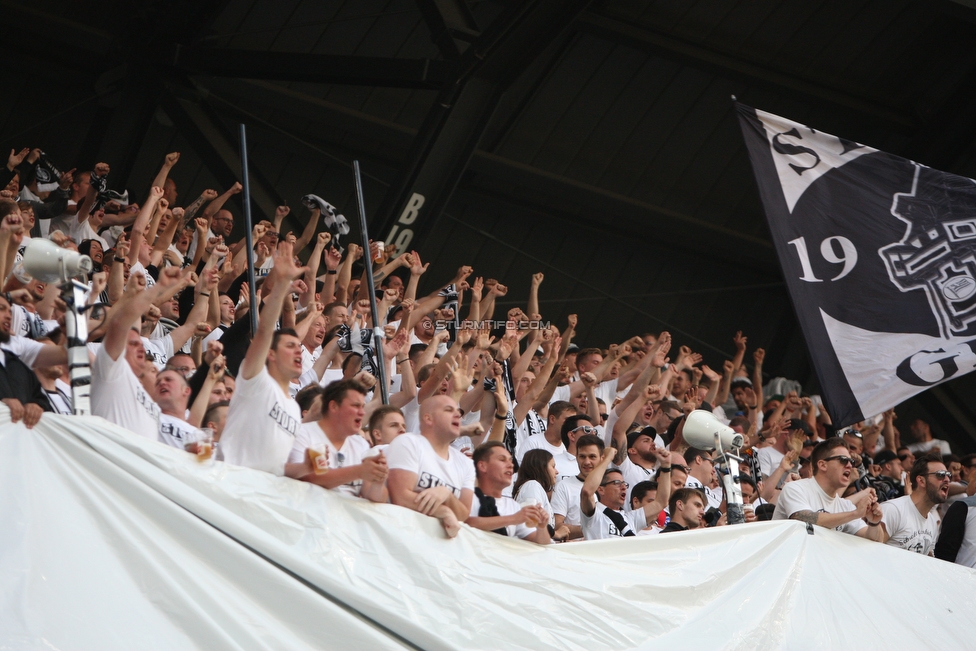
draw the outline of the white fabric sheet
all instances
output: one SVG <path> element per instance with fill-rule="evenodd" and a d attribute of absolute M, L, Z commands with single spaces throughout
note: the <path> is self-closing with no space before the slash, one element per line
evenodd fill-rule
<path fill-rule="evenodd" d="M 968 648 L 971 612 L 976 612 L 975 571 L 820 528 L 811 536 L 799 522 L 770 522 L 626 539 L 541 546 L 463 527 L 458 539 L 447 540 L 436 521 L 398 507 L 354 500 L 313 486 L 251 469 L 198 463 L 192 455 L 133 435 L 98 418 L 45 415 L 32 432 L 10 423 L 6 411 L 0 408 L 0 647 L 22 649 L 534 649 L 602 651 L 613 649 Z M 914 586 L 912 604 L 904 602 L 904 585 Z M 864 590 L 861 577 L 872 577 L 872 590 Z"/>

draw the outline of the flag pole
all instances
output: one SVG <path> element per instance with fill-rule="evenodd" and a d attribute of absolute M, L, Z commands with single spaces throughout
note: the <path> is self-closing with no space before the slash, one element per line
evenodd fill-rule
<path fill-rule="evenodd" d="M 247 254 L 248 281 L 250 294 L 249 311 L 252 338 L 256 333 L 258 328 L 258 320 L 256 280 L 254 264 L 254 244 L 252 234 L 252 222 L 247 153 L 246 136 L 246 124 L 240 123 L 240 146 L 242 170 L 243 208 Z"/>
<path fill-rule="evenodd" d="M 380 323 L 373 279 L 372 256 L 370 252 L 370 247 L 365 210 L 364 197 L 358 160 L 354 160 L 353 165 L 359 212 L 367 280 L 370 284 L 369 291 L 369 296 L 373 326 L 373 337 L 378 369 L 377 381 L 380 387 L 383 404 L 389 405 L 389 386 L 386 378 L 387 371 L 383 348 L 385 340 L 385 332 L 378 324 Z"/>

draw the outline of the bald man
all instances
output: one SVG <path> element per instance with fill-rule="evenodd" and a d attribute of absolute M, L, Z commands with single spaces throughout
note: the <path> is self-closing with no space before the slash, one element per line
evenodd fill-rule
<path fill-rule="evenodd" d="M 461 411 L 457 403 L 447 395 L 435 395 L 421 402 L 419 413 L 420 434 L 403 434 L 395 438 L 386 451 L 389 469 L 388 486 L 391 502 L 439 519 L 448 537 L 456 537 L 460 522 L 466 521 L 470 513 L 475 480 L 475 470 L 471 460 L 450 445 L 460 434 Z"/>

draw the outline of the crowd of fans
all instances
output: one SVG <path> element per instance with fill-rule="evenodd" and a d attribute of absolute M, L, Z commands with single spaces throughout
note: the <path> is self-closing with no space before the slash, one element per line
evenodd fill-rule
<path fill-rule="evenodd" d="M 180 156 L 169 153 L 140 206 L 125 192 L 110 190 L 110 165 L 62 172 L 37 149 L 12 151 L 0 174 L 0 259 L 5 291 L 0 297 L 0 392 L 14 419 L 32 427 L 45 411 L 73 413 L 60 288 L 31 278 L 24 269 L 23 253 L 31 238 L 41 237 L 92 257 L 88 310 L 92 413 L 150 439 L 205 458 L 212 434 L 218 460 L 304 481 L 355 499 L 396 504 L 438 519 L 449 537 L 463 524 L 538 544 L 658 534 L 725 524 L 727 500 L 712 451 L 689 447 L 682 434 L 686 415 L 704 409 L 746 437 L 745 460 L 739 468 L 747 522 L 791 518 L 932 556 L 976 567 L 976 455 L 957 456 L 918 419 L 903 445 L 894 410 L 838 431 L 819 397 L 798 394 L 796 384 L 778 377 L 763 386 L 764 350 L 756 349 L 746 365 L 747 338 L 736 333 L 731 358 L 714 371 L 688 346 L 673 347 L 670 333 L 645 333 L 603 349 L 574 344 L 576 315 L 561 328 L 544 320 L 538 305 L 542 273 L 532 276 L 526 308 L 495 309 L 508 288 L 463 266 L 449 276 L 424 264 L 418 253 L 339 241 L 349 228 L 333 206 L 313 194 L 303 197 L 302 233 L 281 232 L 288 206 L 253 226 L 253 251 L 242 237 L 232 242 L 235 218 L 227 203 L 241 185 L 182 202 L 170 173 Z M 258 293 L 248 291 L 248 255 L 253 259 Z M 364 252 L 374 261 L 373 279 L 364 275 Z M 380 323 L 373 323 L 370 292 L 375 291 Z M 258 330 L 251 332 L 249 311 L 258 310 Z M 423 280 L 433 277 L 428 295 L 417 294 Z M 382 356 L 374 340 L 374 325 L 382 332 Z M 376 382 L 388 381 L 388 405 Z"/>

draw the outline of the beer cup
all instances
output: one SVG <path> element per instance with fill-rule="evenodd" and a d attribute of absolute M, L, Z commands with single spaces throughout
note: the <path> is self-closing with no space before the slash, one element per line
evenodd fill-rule
<path fill-rule="evenodd" d="M 309 446 L 306 450 L 308 460 L 316 475 L 324 474 L 329 471 L 328 461 L 328 457 L 325 444 Z"/>

